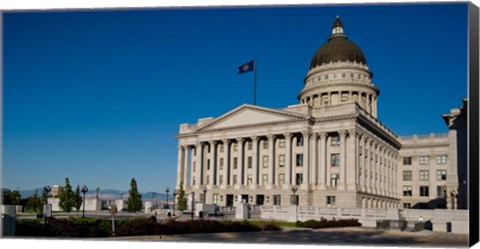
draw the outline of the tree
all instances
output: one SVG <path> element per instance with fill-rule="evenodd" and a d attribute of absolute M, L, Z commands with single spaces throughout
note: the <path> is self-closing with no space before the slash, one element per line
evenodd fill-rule
<path fill-rule="evenodd" d="M 80 189 L 79 185 L 77 185 L 76 190 L 74 195 L 74 199 L 75 201 L 74 206 L 77 212 L 79 211 L 82 205 L 82 198 L 80 193 Z"/>
<path fill-rule="evenodd" d="M 36 190 L 34 195 L 29 197 L 26 204 L 27 209 L 30 209 L 37 213 L 41 213 L 43 212 L 42 208 L 42 204 L 41 200 L 38 195 L 38 191 Z"/>
<path fill-rule="evenodd" d="M 59 196 L 59 207 L 65 212 L 71 212 L 73 207 L 75 206 L 75 195 L 73 191 L 69 181 L 69 180 L 68 176 L 65 180 L 65 186 L 62 190 Z"/>
<path fill-rule="evenodd" d="M 131 180 L 131 187 L 129 191 L 129 197 L 126 203 L 127 205 L 127 210 L 131 212 L 136 212 L 141 210 L 142 208 L 142 201 L 141 196 L 138 191 L 137 184 L 136 180 L 133 177 Z"/>
<path fill-rule="evenodd" d="M 183 181 L 180 185 L 180 187 L 178 195 L 178 209 L 179 211 L 183 211 L 187 209 L 187 200 L 185 196 L 185 191 L 183 187 Z"/>

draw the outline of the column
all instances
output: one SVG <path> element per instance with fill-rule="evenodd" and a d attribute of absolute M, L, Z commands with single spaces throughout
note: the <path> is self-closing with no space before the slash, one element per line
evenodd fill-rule
<path fill-rule="evenodd" d="M 207 184 L 211 187 L 208 189 L 212 189 L 213 184 L 214 186 L 215 179 L 214 179 L 216 171 L 216 141 L 209 141 L 210 151 L 210 168 L 208 171 L 209 180 L 209 184 Z"/>
<path fill-rule="evenodd" d="M 202 154 L 201 156 L 202 151 L 201 146 L 202 148 L 202 142 L 201 144 L 200 142 L 195 145 L 195 155 L 196 159 L 195 160 L 195 187 L 198 189 L 201 184 L 201 162 Z"/>
<path fill-rule="evenodd" d="M 356 157 L 357 157 L 357 148 L 356 137 L 357 135 L 354 129 L 348 131 L 347 147 L 346 151 L 347 151 L 346 175 L 346 179 L 347 189 L 350 190 L 356 190 L 356 186 L 357 182 L 356 183 L 358 169 Z"/>
<path fill-rule="evenodd" d="M 176 188 L 179 188 L 181 183 L 183 179 L 184 171 L 184 163 L 185 165 L 184 157 L 184 153 L 185 153 L 182 145 L 178 145 L 178 150 L 177 169 L 177 179 Z"/>
<path fill-rule="evenodd" d="M 285 176 L 285 182 L 284 186 L 286 189 L 290 189 L 290 185 L 292 184 L 292 165 L 291 161 L 292 147 L 292 136 L 294 136 L 290 133 L 286 133 L 284 134 L 285 140 L 285 171 L 286 169 Z"/>
<path fill-rule="evenodd" d="M 253 136 L 252 138 L 251 136 L 252 144 L 252 168 L 253 172 L 252 177 L 252 188 L 257 188 L 255 187 L 259 184 L 258 181 L 258 174 L 259 170 L 258 163 L 258 145 L 259 137 L 255 136 Z"/>
<path fill-rule="evenodd" d="M 379 145 L 376 141 L 374 145 L 373 162 L 373 167 L 374 171 L 373 175 L 374 185 L 374 192 L 375 194 L 379 194 L 379 177 L 378 164 L 378 160 L 376 160 L 378 153 Z"/>
<path fill-rule="evenodd" d="M 304 144 L 303 143 L 304 148 L 303 157 L 303 179 L 302 186 L 305 188 L 307 188 L 309 183 L 309 153 L 310 137 L 310 133 L 307 131 L 303 131 L 305 132 L 302 132 Z"/>
<path fill-rule="evenodd" d="M 229 144 L 228 139 L 224 139 L 222 140 L 224 148 L 223 161 L 223 170 L 222 174 L 223 176 L 223 180 L 222 187 L 225 188 L 230 183 L 229 176 L 229 169 L 230 167 L 229 162 L 230 152 L 230 148 Z"/>
<path fill-rule="evenodd" d="M 313 141 L 312 150 L 313 150 L 311 154 L 312 161 L 311 168 L 312 168 L 311 181 L 310 181 L 314 187 L 315 186 L 318 184 L 318 141 L 319 135 L 320 134 L 316 133 L 312 136 Z"/>
<path fill-rule="evenodd" d="M 244 156 L 243 145 L 245 140 L 242 138 L 238 138 L 236 139 L 237 141 L 237 173 L 236 171 L 237 178 L 237 182 L 236 186 L 240 186 L 243 185 L 242 169 L 243 165 L 243 160 Z"/>
<path fill-rule="evenodd" d="M 182 179 L 183 188 L 185 189 L 188 185 L 188 174 L 189 156 L 189 145 L 185 145 L 183 148 L 184 154 Z"/>
<path fill-rule="evenodd" d="M 268 141 L 268 175 L 267 188 L 272 188 L 272 187 L 274 183 L 273 179 L 274 175 L 274 144 L 275 136 L 270 134 L 271 135 L 267 135 Z"/>
<path fill-rule="evenodd" d="M 340 141 L 340 178 L 339 182 L 338 189 L 343 190 L 347 189 L 346 188 L 347 177 L 346 176 L 346 148 L 345 150 L 346 144 L 346 136 L 347 132 L 344 130 L 342 130 L 337 133 L 339 133 Z"/>
<path fill-rule="evenodd" d="M 323 132 L 322 132 L 320 133 L 319 134 L 320 142 L 319 161 L 318 177 L 319 179 L 319 189 L 321 190 L 325 190 L 326 188 L 326 146 L 327 134 Z"/>
<path fill-rule="evenodd" d="M 367 154 L 365 160 L 366 160 L 366 164 L 365 167 L 366 167 L 368 172 L 367 181 L 368 192 L 371 193 L 373 192 L 372 185 L 373 176 L 372 163 L 371 157 L 372 145 L 373 141 L 370 139 L 368 139 L 367 143 L 368 149 Z"/>

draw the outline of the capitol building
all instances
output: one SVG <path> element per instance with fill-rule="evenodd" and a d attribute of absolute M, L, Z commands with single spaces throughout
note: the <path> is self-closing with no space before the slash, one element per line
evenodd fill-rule
<path fill-rule="evenodd" d="M 347 37 L 341 19 L 337 17 L 332 27 L 332 32 L 327 41 L 314 53 L 304 81 L 303 90 L 299 86 L 298 102 L 281 109 L 274 109 L 247 104 L 242 105 L 216 118 L 200 118 L 196 124 L 181 124 L 177 135 L 178 143 L 177 190 L 181 184 L 187 193 L 194 192 L 207 203 L 222 206 L 231 206 L 240 201 L 253 205 L 291 205 L 292 201 L 303 206 L 354 208 L 428 208 L 467 209 L 467 132 L 467 99 L 463 99 L 463 106 L 445 112 L 443 119 L 450 132 L 442 134 L 398 136 L 377 118 L 377 101 L 380 96 L 380 90 L 375 84 L 365 55 L 359 47 Z"/>

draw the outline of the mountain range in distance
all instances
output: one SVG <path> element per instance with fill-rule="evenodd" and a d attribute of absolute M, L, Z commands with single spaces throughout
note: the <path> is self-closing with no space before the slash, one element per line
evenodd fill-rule
<path fill-rule="evenodd" d="M 98 194 L 100 199 L 128 199 L 128 191 L 123 191 L 112 189 L 103 189 L 105 190 L 100 189 Z M 158 201 L 162 201 L 166 200 L 166 193 L 150 192 L 143 192 L 145 193 L 140 193 L 142 197 L 142 200 L 153 200 L 155 194 Z M 36 191 L 40 197 L 43 191 L 43 187 L 41 188 L 32 189 L 26 190 L 21 190 L 19 191 L 22 198 L 27 198 L 34 195 Z M 84 196 L 89 199 L 96 197 L 96 193 L 95 189 L 88 191 Z M 168 197 L 169 201 L 173 200 L 172 192 L 169 192 Z M 75 187 L 71 190 L 75 191 Z M 81 194 L 83 197 L 82 193 Z"/>

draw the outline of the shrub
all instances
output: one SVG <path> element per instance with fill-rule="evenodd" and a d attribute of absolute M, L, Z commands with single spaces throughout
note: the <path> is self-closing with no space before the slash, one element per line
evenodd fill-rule
<path fill-rule="evenodd" d="M 361 224 L 355 219 L 337 220 L 333 219 L 331 220 L 327 220 L 322 217 L 320 221 L 316 220 L 311 220 L 313 219 L 301 222 L 303 221 L 297 221 L 296 224 L 297 227 L 303 227 L 315 229 L 320 228 L 325 228 L 342 227 L 361 226 Z"/>

